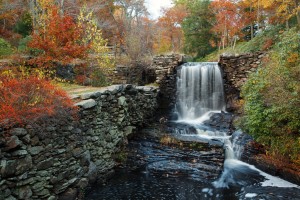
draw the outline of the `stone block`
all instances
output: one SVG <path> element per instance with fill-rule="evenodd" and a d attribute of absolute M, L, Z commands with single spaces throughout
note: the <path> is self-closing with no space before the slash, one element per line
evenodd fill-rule
<path fill-rule="evenodd" d="M 6 141 L 4 151 L 8 151 L 19 147 L 23 144 L 22 141 L 20 141 L 18 137 L 14 135 L 13 136 L 6 138 Z"/>
<path fill-rule="evenodd" d="M 75 104 L 75 106 L 78 106 L 84 108 L 82 109 L 87 109 L 95 107 L 97 104 L 95 100 L 93 99 L 88 99 L 90 100 L 85 100 Z"/>
<path fill-rule="evenodd" d="M 25 156 L 29 153 L 25 150 L 18 150 L 11 153 L 13 154 L 11 155 L 16 156 Z"/>
<path fill-rule="evenodd" d="M 1 177 L 4 178 L 10 177 L 14 175 L 15 175 L 16 171 L 17 161 L 15 160 L 1 160 L 0 167 L 1 169 L 0 174 L 1 172 Z"/>
<path fill-rule="evenodd" d="M 16 175 L 19 175 L 25 173 L 26 171 L 30 171 L 30 170 L 32 167 L 32 157 L 29 155 L 28 154 L 25 158 L 19 159 L 17 161 L 16 171 Z"/>
<path fill-rule="evenodd" d="M 126 100 L 127 99 L 123 96 L 122 96 L 118 98 L 118 105 L 121 106 L 126 106 L 127 105 Z"/>
<path fill-rule="evenodd" d="M 51 167 L 52 167 L 52 166 L 54 162 L 53 158 L 49 158 L 49 159 L 44 160 L 38 163 L 37 165 L 37 169 L 40 170 L 45 170 Z"/>
<path fill-rule="evenodd" d="M 17 189 L 18 199 L 26 199 L 26 200 L 31 198 L 32 194 L 32 189 L 31 191 L 30 186 L 23 186 L 25 187 L 21 187 Z"/>
<path fill-rule="evenodd" d="M 20 136 L 25 136 L 27 134 L 27 130 L 23 128 L 14 128 L 9 132 L 13 135 Z"/>
<path fill-rule="evenodd" d="M 33 146 L 35 147 L 28 148 L 29 153 L 32 155 L 36 155 L 43 151 L 45 149 L 41 146 Z"/>

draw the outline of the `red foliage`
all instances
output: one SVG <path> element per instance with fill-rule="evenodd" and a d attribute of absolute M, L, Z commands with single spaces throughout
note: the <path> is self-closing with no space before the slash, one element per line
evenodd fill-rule
<path fill-rule="evenodd" d="M 33 124 L 38 120 L 52 116 L 56 116 L 63 117 L 71 114 L 75 109 L 72 101 L 63 90 L 59 89 L 46 80 L 40 79 L 36 77 L 31 76 L 26 78 L 10 78 L 1 76 L 0 79 L 0 127 L 8 128 L 17 125 Z"/>
<path fill-rule="evenodd" d="M 77 58 L 83 58 L 87 55 L 87 51 L 89 47 L 82 44 L 83 30 L 79 28 L 71 17 L 66 15 L 62 17 L 59 13 L 57 7 L 52 7 L 49 12 L 49 22 L 45 26 L 41 28 L 33 34 L 33 40 L 29 43 L 29 47 L 42 51 L 42 53 L 37 57 L 31 60 L 31 63 L 39 66 L 40 67 L 51 67 L 53 62 L 59 62 L 64 64 L 69 63 L 72 59 Z"/>

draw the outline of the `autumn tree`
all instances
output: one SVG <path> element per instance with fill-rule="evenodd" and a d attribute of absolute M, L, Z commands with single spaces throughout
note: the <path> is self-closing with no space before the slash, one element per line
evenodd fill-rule
<path fill-rule="evenodd" d="M 298 0 L 271 0 L 265 1 L 267 0 L 262 0 L 262 2 L 261 3 L 263 8 L 266 9 L 275 8 L 275 12 L 274 14 L 281 22 L 285 22 L 287 27 L 288 29 L 289 27 L 289 21 L 292 17 L 296 17 L 297 19 L 299 29 L 300 27 L 300 1 Z"/>
<path fill-rule="evenodd" d="M 212 10 L 214 14 L 216 19 L 214 24 L 213 25 L 212 31 L 215 32 L 219 39 L 220 39 L 219 46 L 222 46 L 224 50 L 225 47 L 230 45 L 234 47 L 235 44 L 239 34 L 244 25 L 238 12 L 238 11 L 237 7 L 235 3 L 229 0 L 216 0 L 211 3 L 210 7 Z"/>
<path fill-rule="evenodd" d="M 152 41 L 145 40 L 145 35 L 143 31 L 151 29 L 147 28 L 152 26 L 151 20 L 147 19 L 148 12 L 144 4 L 144 0 L 117 0 L 116 3 L 117 9 L 115 13 L 115 18 L 118 24 L 119 34 L 119 40 L 121 51 L 123 51 L 133 62 L 137 62 L 141 61 L 144 56 L 152 52 L 152 48 L 148 49 L 151 45 L 148 44 Z M 147 39 L 151 38 L 150 33 L 152 32 L 148 32 L 146 37 Z"/>
<path fill-rule="evenodd" d="M 184 19 L 187 15 L 186 9 L 185 5 L 181 4 L 179 4 L 169 8 L 167 8 L 163 9 L 163 15 L 158 20 L 159 32 L 160 30 L 158 37 L 157 46 L 158 52 L 167 52 L 165 51 L 179 52 L 182 50 L 184 42 L 184 38 L 183 34 L 182 25 Z"/>
<path fill-rule="evenodd" d="M 89 46 L 82 43 L 84 30 L 78 27 L 77 25 L 71 17 L 66 15 L 65 16 L 61 16 L 57 7 L 53 6 L 54 7 L 49 8 L 47 12 L 48 17 L 46 22 L 41 23 L 44 25 L 39 27 L 32 37 L 32 41 L 29 43 L 29 47 L 35 49 L 38 54 L 37 56 L 31 60 L 32 63 L 37 65 L 40 67 L 52 67 L 55 62 L 67 63 L 76 58 L 82 58 L 86 57 Z"/>
<path fill-rule="evenodd" d="M 82 35 L 81 41 L 83 46 L 89 51 L 87 52 L 93 55 L 92 58 L 97 60 L 98 66 L 104 70 L 108 68 L 112 67 L 112 62 L 109 56 L 108 57 L 107 41 L 102 36 L 102 31 L 98 26 L 97 22 L 94 17 L 94 12 L 90 11 L 84 6 L 80 11 L 80 13 L 78 17 L 78 26 L 79 30 L 83 30 Z"/>

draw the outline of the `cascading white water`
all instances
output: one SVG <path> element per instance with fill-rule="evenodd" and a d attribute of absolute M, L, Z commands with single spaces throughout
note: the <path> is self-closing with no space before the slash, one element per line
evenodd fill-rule
<path fill-rule="evenodd" d="M 219 111 L 225 109 L 224 95 L 223 86 L 222 75 L 218 66 L 217 62 L 207 62 L 203 63 L 188 63 L 184 64 L 179 72 L 177 83 L 177 89 L 178 93 L 176 107 L 176 112 L 177 110 L 179 120 L 194 120 L 202 116 L 206 113 L 210 111 Z"/>
<path fill-rule="evenodd" d="M 251 185 L 259 183 L 263 186 L 290 187 L 294 187 L 298 188 L 300 187 L 276 177 L 267 174 L 257 169 L 253 166 L 239 160 L 240 156 L 243 151 L 243 145 L 238 143 L 238 138 L 242 132 L 237 131 L 232 136 L 228 136 L 226 132 L 218 131 L 212 131 L 203 125 L 203 122 L 210 119 L 212 111 L 224 111 L 225 106 L 222 75 L 217 63 L 188 63 L 183 65 L 179 73 L 177 84 L 177 101 L 175 110 L 178 116 L 178 123 L 188 124 L 195 128 L 197 134 L 180 133 L 181 136 L 186 137 L 198 137 L 202 139 L 202 141 L 214 141 L 218 140 L 223 146 L 225 150 L 225 155 L 224 170 L 220 178 L 212 184 L 217 188 L 229 187 L 230 185 L 239 186 Z M 188 129 L 183 132 L 190 131 Z"/>
<path fill-rule="evenodd" d="M 254 166 L 243 162 L 239 160 L 244 148 L 239 144 L 237 142 L 240 135 L 244 133 L 238 130 L 233 134 L 231 138 L 224 138 L 225 159 L 223 172 L 219 179 L 212 183 L 217 188 L 228 188 L 232 185 L 238 185 L 240 186 L 251 185 L 259 183 L 263 186 L 282 187 L 289 187 L 300 188 L 299 186 L 286 181 L 277 177 L 272 176 L 258 169 Z"/>

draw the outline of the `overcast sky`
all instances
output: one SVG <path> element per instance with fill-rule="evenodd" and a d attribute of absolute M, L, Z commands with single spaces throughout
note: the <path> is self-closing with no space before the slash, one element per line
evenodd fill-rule
<path fill-rule="evenodd" d="M 172 0 L 145 0 L 146 4 L 146 5 L 151 16 L 151 18 L 156 19 L 160 16 L 160 11 L 162 7 L 170 7 L 172 2 Z"/>

